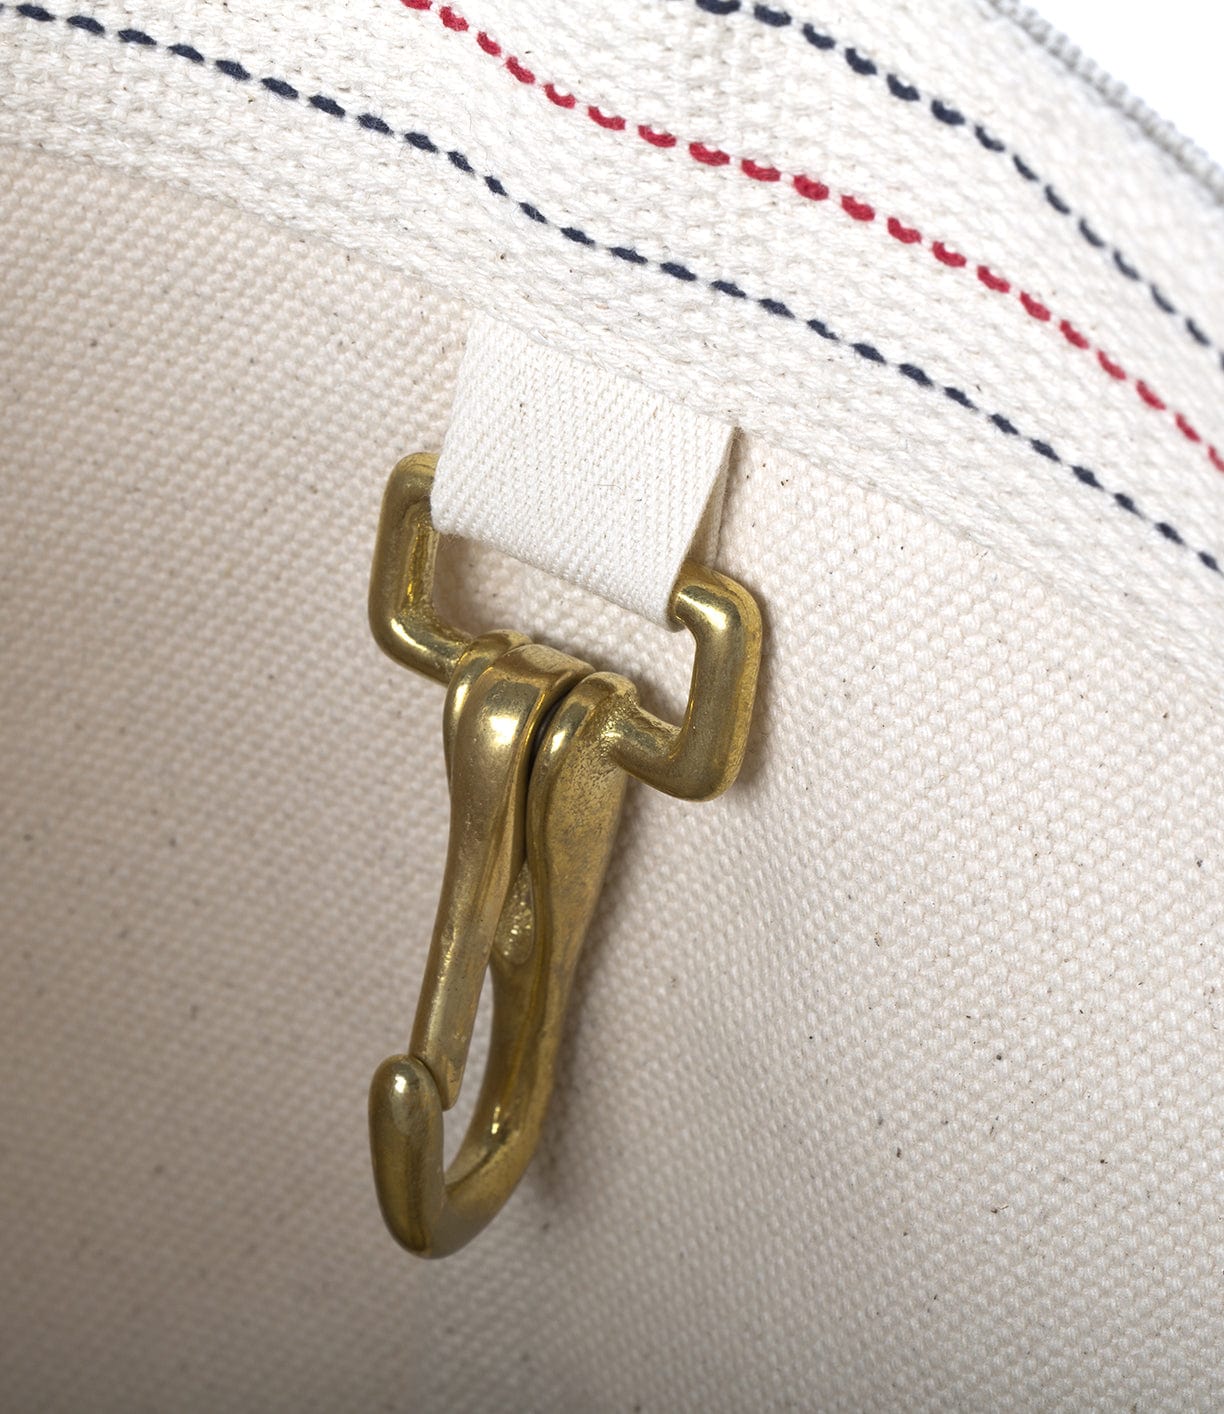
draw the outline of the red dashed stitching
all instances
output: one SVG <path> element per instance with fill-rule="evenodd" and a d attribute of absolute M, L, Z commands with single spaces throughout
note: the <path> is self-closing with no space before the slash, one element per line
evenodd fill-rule
<path fill-rule="evenodd" d="M 830 195 L 830 190 L 826 184 L 801 174 L 793 176 L 792 185 L 798 194 L 810 200 L 817 201 L 823 201 L 828 199 Z"/>
<path fill-rule="evenodd" d="M 626 120 L 620 116 L 605 114 L 597 107 L 593 105 L 587 105 L 587 116 L 598 125 L 603 128 L 614 131 L 623 131 L 626 126 Z"/>
<path fill-rule="evenodd" d="M 889 236 L 905 245 L 928 244 L 933 257 L 944 265 L 956 269 L 967 267 L 969 258 L 936 239 L 926 240 L 920 230 L 889 215 L 885 224 Z M 701 165 L 724 168 L 732 163 L 731 153 L 695 140 L 684 145 L 690 157 Z M 798 196 L 820 203 L 832 195 L 827 184 L 804 174 L 792 174 L 789 182 Z M 745 157 L 736 164 L 743 175 L 756 182 L 779 183 L 784 172 L 768 163 Z M 845 192 L 838 203 L 847 216 L 859 223 L 874 223 L 877 212 L 870 203 Z M 643 124 L 635 127 L 638 137 L 660 150 L 678 147 L 679 139 L 672 133 Z M 1013 289 L 1010 281 L 981 263 L 975 269 L 977 280 L 988 290 L 1005 296 Z M 586 116 L 605 130 L 621 132 L 629 127 L 625 117 L 606 113 L 593 104 L 585 107 Z M 1051 309 L 1025 290 L 1017 294 L 1024 311 L 1037 322 L 1046 323 L 1052 320 Z M 444 5 L 436 12 L 444 27 L 455 33 L 470 32 L 470 22 L 451 5 Z M 1091 350 L 1091 341 L 1064 317 L 1056 325 L 1067 343 L 1078 350 Z M 1169 411 L 1168 405 L 1143 379 L 1135 379 L 1134 389 L 1145 405 L 1159 412 Z M 536 74 L 513 55 L 507 55 L 503 65 L 513 77 L 526 86 L 536 86 Z M 540 85 L 549 101 L 559 108 L 571 110 L 577 107 L 576 96 L 547 82 Z M 1131 381 L 1125 369 L 1101 349 L 1095 349 L 1097 363 L 1110 378 L 1119 382 Z M 1181 412 L 1172 412 L 1174 424 L 1191 443 L 1202 443 L 1202 436 Z M 483 30 L 474 35 L 479 48 L 493 58 L 503 57 L 503 47 Z M 1206 444 L 1205 452 L 1212 465 L 1224 474 L 1224 459 L 1214 445 Z M 433 9 L 433 0 L 399 0 L 410 11 L 423 12 Z"/>
<path fill-rule="evenodd" d="M 676 137 L 668 132 L 653 129 L 646 125 L 641 125 L 638 129 L 639 136 L 651 145 L 661 148 L 673 148 L 677 142 Z"/>
<path fill-rule="evenodd" d="M 753 180 L 772 183 L 780 180 L 781 173 L 776 167 L 758 164 L 750 159 L 743 159 L 740 165 L 744 174 Z"/>

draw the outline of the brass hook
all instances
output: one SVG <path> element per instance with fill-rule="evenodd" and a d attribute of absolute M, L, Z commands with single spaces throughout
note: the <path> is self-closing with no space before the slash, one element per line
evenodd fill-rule
<path fill-rule="evenodd" d="M 385 1221 L 401 1244 L 422 1256 L 443 1256 L 463 1246 L 494 1216 L 513 1190 L 533 1154 L 547 1107 L 573 970 L 597 902 L 629 773 L 688 799 L 710 797 L 730 785 L 742 760 L 759 662 L 760 622 L 754 601 L 739 585 L 695 566 L 686 566 L 673 601 L 674 616 L 692 632 L 696 645 L 690 698 L 683 725 L 674 728 L 641 709 L 631 683 L 512 633 L 491 633 L 474 640 L 442 622 L 431 604 L 436 539 L 427 510 L 434 458 L 418 455 L 397 465 L 385 494 L 371 581 L 370 616 L 375 639 L 395 659 L 449 684 L 443 728 L 453 805 L 447 865 L 424 982 L 408 1051 L 382 1063 L 370 1089 L 370 1130 L 376 1189 Z M 475 1112 L 457 1157 L 444 1172 L 442 1116 L 458 1096 L 485 971 L 493 971 L 494 1009 L 488 1064 Z"/>
<path fill-rule="evenodd" d="M 463 1245 L 494 1216 L 519 1180 L 536 1147 L 552 1087 L 555 1063 L 573 971 L 596 903 L 613 839 L 627 777 L 599 751 L 582 748 L 601 734 L 607 704 L 622 688 L 610 675 L 584 679 L 562 702 L 540 747 L 525 795 L 525 862 L 506 889 L 493 888 L 489 914 L 501 904 L 487 959 L 492 968 L 494 1008 L 488 1062 L 477 1106 L 460 1151 L 444 1176 L 442 1114 L 453 1100 L 433 1058 L 434 1021 L 447 1009 L 449 991 L 431 957 L 409 1054 L 384 1061 L 371 1085 L 370 1119 L 377 1189 L 384 1217 L 399 1242 L 420 1255 L 443 1256 Z M 481 870 L 454 875 L 449 867 L 438 914 L 440 930 L 465 913 L 465 897 Z M 462 991 L 480 992 L 476 966 L 487 940 L 474 930 L 456 941 L 465 958 Z M 456 725 L 455 752 L 486 733 L 475 709 Z M 472 1020 L 464 1003 L 463 1013 L 441 1037 L 466 1049 Z M 487 672 L 496 680 L 515 671 L 508 654 Z M 463 814 L 455 804 L 452 843 L 463 830 Z M 473 753 L 473 762 L 498 756 L 499 752 Z"/>

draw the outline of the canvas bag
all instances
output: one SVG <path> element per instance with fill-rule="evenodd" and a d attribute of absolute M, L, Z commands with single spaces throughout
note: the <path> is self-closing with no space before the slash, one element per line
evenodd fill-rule
<path fill-rule="evenodd" d="M 1112 100 L 1004 11 L 964 3 L 806 11 L 677 0 L 624 12 L 546 3 L 415 7 L 388 4 L 4 6 L 0 19 L 6 615 L 5 1162 L 12 1272 L 1 1372 L 17 1407 L 336 1408 L 1210 1407 L 1220 1399 L 1220 469 L 1220 176 L 1132 107 Z M 436 690 L 380 658 L 362 621 L 382 481 L 403 452 L 442 446 L 473 317 L 737 432 L 714 563 L 752 588 L 767 615 L 765 670 L 748 760 L 733 793 L 705 807 L 634 790 L 582 972 L 545 1145 L 505 1213 L 450 1265 L 412 1264 L 384 1235 L 371 1197 L 363 1100 L 370 1069 L 405 1035 L 441 872 L 447 805 Z M 660 625 L 471 538 L 449 547 L 447 600 L 465 623 L 505 623 L 626 673 L 671 714 L 683 702 L 687 650 Z"/>

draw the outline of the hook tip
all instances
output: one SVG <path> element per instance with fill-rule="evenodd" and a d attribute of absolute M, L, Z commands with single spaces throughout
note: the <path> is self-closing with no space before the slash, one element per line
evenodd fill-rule
<path fill-rule="evenodd" d="M 410 1055 L 395 1055 L 382 1062 L 372 1078 L 369 1095 L 369 1116 L 371 1151 L 377 1197 L 387 1226 L 403 1247 L 427 1256 L 444 1200 L 442 1107 L 436 1084 L 426 1064 Z"/>

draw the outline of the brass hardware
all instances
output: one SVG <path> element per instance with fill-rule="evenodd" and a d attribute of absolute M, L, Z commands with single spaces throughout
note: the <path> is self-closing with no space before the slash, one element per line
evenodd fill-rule
<path fill-rule="evenodd" d="M 691 563 L 684 565 L 672 603 L 672 615 L 696 640 L 688 707 L 678 729 L 641 708 L 632 683 L 511 632 L 493 632 L 474 638 L 442 622 L 432 604 L 432 584 L 438 536 L 430 523 L 428 500 L 436 458 L 417 454 L 398 463 L 385 491 L 371 578 L 369 617 L 376 641 L 393 659 L 447 685 L 443 735 L 452 804 L 447 863 L 426 970 L 408 1052 L 382 1062 L 371 1082 L 369 1112 L 375 1186 L 383 1215 L 396 1240 L 419 1256 L 445 1256 L 467 1243 L 502 1207 L 531 1159 L 547 1109 L 570 984 L 611 851 L 628 774 L 680 798 L 708 799 L 730 786 L 742 762 L 756 685 L 762 631 L 755 601 L 739 584 Z M 457 1156 L 444 1170 L 442 1114 L 458 1097 L 484 976 L 492 969 L 494 1008 L 488 1062 L 476 1109 Z"/>

